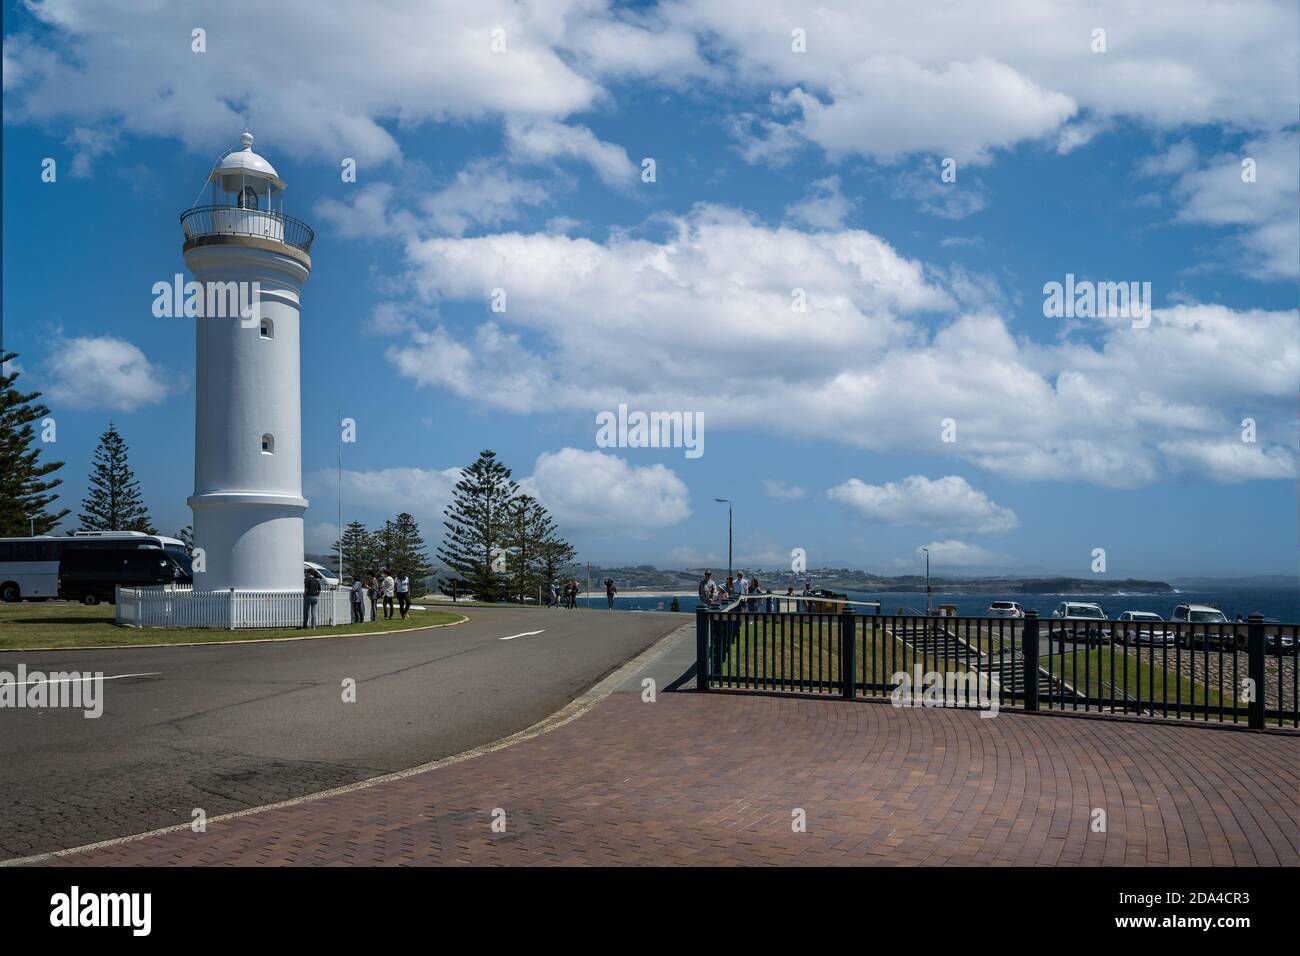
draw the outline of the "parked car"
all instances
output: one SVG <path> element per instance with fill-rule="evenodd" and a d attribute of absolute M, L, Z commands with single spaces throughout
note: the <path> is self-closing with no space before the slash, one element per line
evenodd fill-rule
<path fill-rule="evenodd" d="M 987 616 L 993 618 L 1023 618 L 1025 614 L 1024 610 L 1018 602 L 994 600 L 991 604 L 987 612 Z"/>
<path fill-rule="evenodd" d="M 1236 629 L 1220 609 L 1208 605 L 1192 604 L 1180 604 L 1174 608 L 1171 619 L 1174 624 L 1195 626 L 1180 628 L 1177 639 L 1179 646 L 1189 648 L 1211 647 L 1221 649 L 1233 647 L 1244 650 L 1247 640 L 1245 626 Z M 1222 629 L 1212 625 L 1223 625 Z"/>
<path fill-rule="evenodd" d="M 1173 630 L 1165 627 L 1163 618 L 1156 613 L 1140 611 L 1123 611 L 1117 621 L 1126 622 L 1129 626 L 1117 628 L 1117 639 L 1126 645 L 1138 645 L 1163 646 L 1173 644 L 1175 640 Z"/>
<path fill-rule="evenodd" d="M 135 587 L 171 584 L 192 584 L 193 578 L 187 557 L 157 548 L 143 548 L 132 550 L 116 548 L 80 548 L 65 550 L 59 561 L 58 592 L 60 597 L 78 600 L 87 605 L 96 605 L 103 601 L 115 602 L 117 587 Z"/>
<path fill-rule="evenodd" d="M 1297 653 L 1297 639 L 1294 630 L 1284 633 L 1281 628 L 1281 622 L 1278 618 L 1264 617 L 1262 622 L 1265 627 L 1265 637 L 1266 653 L 1271 654 L 1293 655 Z"/>
<path fill-rule="evenodd" d="M 1292 634 L 1282 634 L 1275 631 L 1265 633 L 1266 653 L 1272 654 L 1293 655 L 1297 653 L 1296 637 Z"/>
<path fill-rule="evenodd" d="M 323 566 L 314 562 L 304 561 L 304 569 L 306 573 L 314 576 L 319 579 L 323 588 L 337 588 L 340 583 L 339 579 Z"/>
<path fill-rule="evenodd" d="M 1111 642 L 1111 631 L 1106 625 L 1106 614 L 1101 605 L 1096 603 L 1067 601 L 1059 604 L 1053 611 L 1051 617 L 1062 623 L 1049 626 L 1049 636 L 1059 640 L 1069 640 L 1074 642 L 1103 644 Z"/>

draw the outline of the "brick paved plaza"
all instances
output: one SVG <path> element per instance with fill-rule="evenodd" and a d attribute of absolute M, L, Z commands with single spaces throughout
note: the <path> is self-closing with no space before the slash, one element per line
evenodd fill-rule
<path fill-rule="evenodd" d="M 1162 865 L 1296 865 L 1300 858 L 1300 737 L 1006 712 L 991 720 L 965 710 L 898 710 L 885 703 L 663 692 L 653 704 L 623 690 L 571 723 L 505 749 L 396 781 L 209 825 L 207 833 L 174 832 L 52 860 L 55 865 L 462 864 L 493 865 L 609 864 Z M 791 832 L 796 808 L 806 811 L 807 832 Z M 493 809 L 505 810 L 506 832 L 491 830 Z M 1106 811 L 1105 833 L 1090 829 L 1095 808 Z"/>

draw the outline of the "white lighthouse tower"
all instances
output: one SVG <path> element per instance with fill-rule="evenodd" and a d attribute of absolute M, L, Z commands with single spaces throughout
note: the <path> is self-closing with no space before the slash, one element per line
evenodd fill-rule
<path fill-rule="evenodd" d="M 183 252 L 187 268 L 206 291 L 205 316 L 196 319 L 196 417 L 194 494 L 187 500 L 194 514 L 194 543 L 205 553 L 206 571 L 195 573 L 195 590 L 303 590 L 305 498 L 301 495 L 300 292 L 310 273 L 312 229 L 283 213 L 284 184 L 270 163 L 252 150 L 253 136 L 246 130 L 239 139 L 243 148 L 226 154 L 210 175 L 210 204 L 189 209 L 180 217 L 185 236 Z M 228 297 L 236 290 L 246 311 L 231 318 L 212 308 L 215 297 Z"/>

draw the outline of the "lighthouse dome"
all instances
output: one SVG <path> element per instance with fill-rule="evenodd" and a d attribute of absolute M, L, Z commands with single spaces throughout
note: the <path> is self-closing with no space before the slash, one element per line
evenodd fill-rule
<path fill-rule="evenodd" d="M 240 142 L 243 148 L 231 152 L 223 158 L 214 170 L 211 178 L 215 181 L 220 179 L 223 190 L 230 192 L 238 191 L 239 186 L 234 185 L 241 179 L 261 179 L 268 180 L 280 189 L 286 188 L 271 163 L 252 149 L 254 138 L 252 133 L 246 130 L 240 135 Z"/>

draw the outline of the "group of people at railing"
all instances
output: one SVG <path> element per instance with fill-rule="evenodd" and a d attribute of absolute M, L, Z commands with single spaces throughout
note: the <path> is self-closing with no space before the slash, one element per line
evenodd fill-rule
<path fill-rule="evenodd" d="M 793 586 L 787 588 L 785 595 L 775 594 L 770 587 L 765 590 L 756 576 L 747 578 L 743 570 L 736 576 L 728 575 L 725 585 L 720 585 L 714 580 L 712 571 L 706 569 L 697 590 L 701 606 L 714 609 L 739 601 L 739 609 L 771 612 L 775 609 L 801 611 L 805 600 L 813 594 L 812 586 L 806 583 L 800 595 L 796 595 Z"/>

